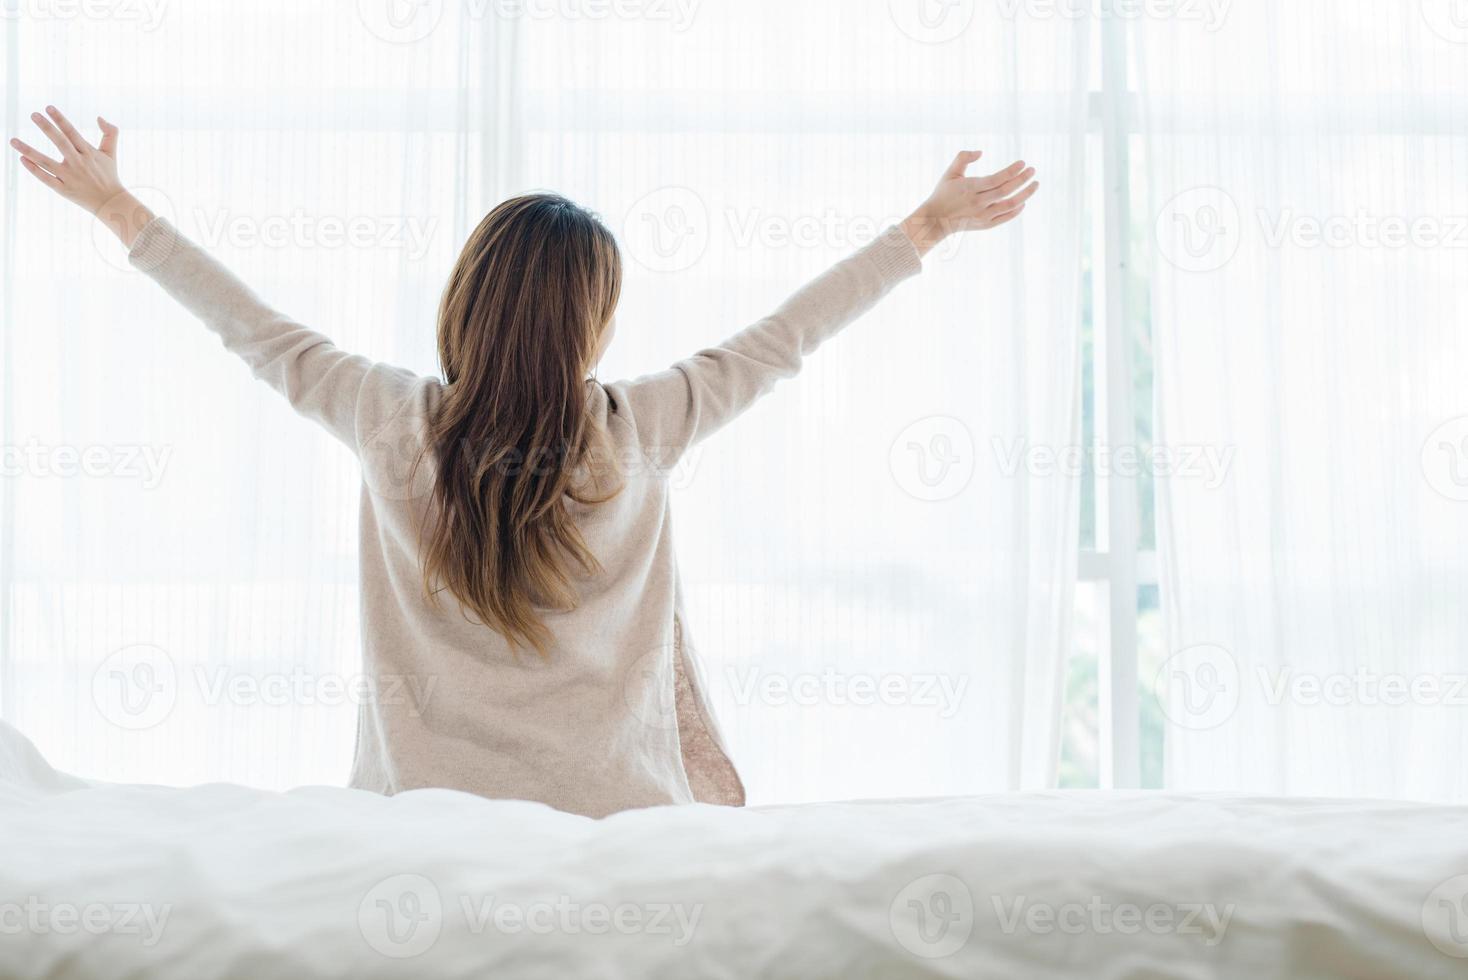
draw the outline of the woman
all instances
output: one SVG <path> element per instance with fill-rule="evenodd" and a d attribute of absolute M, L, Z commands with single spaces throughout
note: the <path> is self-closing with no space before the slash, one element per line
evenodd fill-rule
<path fill-rule="evenodd" d="M 436 327 L 443 378 L 424 378 L 341 351 L 323 336 L 282 316 L 127 192 L 117 176 L 118 129 L 99 117 L 102 139 L 94 148 L 57 109 L 30 117 L 56 147 L 57 157 L 12 139 L 29 174 L 106 223 L 130 250 L 130 260 L 210 327 L 256 374 L 358 454 L 362 464 L 360 578 L 365 662 L 378 694 L 361 711 L 352 785 L 385 793 L 424 787 L 452 788 L 492 797 L 537 800 L 567 811 L 599 817 L 627 808 L 692 801 L 741 805 L 745 793 L 709 710 L 686 629 L 669 519 L 668 474 L 689 447 L 739 414 L 780 380 L 798 373 L 803 357 L 920 269 L 922 256 L 953 232 L 993 228 L 1019 217 L 1038 185 L 1023 161 L 980 179 L 964 175 L 981 154 L 960 152 L 929 198 L 909 218 L 796 293 L 774 313 L 725 342 L 651 376 L 604 386 L 591 376 L 613 335 L 623 267 L 614 237 L 592 214 L 554 194 L 519 197 L 497 206 L 471 234 L 445 289 Z M 404 688 L 433 693 L 426 701 L 384 695 Z"/>

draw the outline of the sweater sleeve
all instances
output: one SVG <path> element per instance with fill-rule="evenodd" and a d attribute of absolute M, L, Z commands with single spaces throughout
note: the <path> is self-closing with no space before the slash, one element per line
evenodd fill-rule
<path fill-rule="evenodd" d="M 715 347 L 703 350 L 661 372 L 607 387 L 615 402 L 630 415 L 641 445 L 667 466 L 692 445 L 727 424 L 773 388 L 778 381 L 797 375 L 806 356 L 872 307 L 897 285 L 921 270 L 921 262 L 915 247 L 900 228 L 894 227 L 802 288 L 772 313 Z"/>
<path fill-rule="evenodd" d="M 128 259 L 218 335 L 226 348 L 244 361 L 255 376 L 282 394 L 297 412 L 317 422 L 356 452 L 404 407 L 419 379 L 412 373 L 342 351 L 326 337 L 273 310 L 221 264 L 183 236 L 165 219 L 156 218 L 136 237 Z"/>

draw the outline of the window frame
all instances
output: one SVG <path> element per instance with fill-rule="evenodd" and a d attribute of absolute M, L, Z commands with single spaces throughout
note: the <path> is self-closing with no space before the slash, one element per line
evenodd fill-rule
<path fill-rule="evenodd" d="M 1101 253 L 1093 268 L 1093 313 L 1091 358 L 1081 366 L 1093 376 L 1092 459 L 1108 458 L 1108 448 L 1137 447 L 1139 399 L 1151 399 L 1151 390 L 1138 394 L 1134 357 L 1139 320 L 1130 300 L 1134 271 L 1130 258 L 1136 232 L 1132 219 L 1132 141 L 1136 108 L 1130 85 L 1130 27 L 1122 18 L 1099 17 L 1100 88 L 1091 94 L 1089 132 L 1100 137 L 1103 200 L 1095 202 L 1102 212 Z M 1147 476 L 1109 466 L 1105 472 L 1094 472 L 1095 547 L 1081 547 L 1076 582 L 1106 584 L 1106 623 L 1097 655 L 1098 787 L 1102 789 L 1142 789 L 1141 696 L 1139 689 L 1140 590 L 1159 585 L 1157 551 L 1142 548 L 1141 489 Z"/>

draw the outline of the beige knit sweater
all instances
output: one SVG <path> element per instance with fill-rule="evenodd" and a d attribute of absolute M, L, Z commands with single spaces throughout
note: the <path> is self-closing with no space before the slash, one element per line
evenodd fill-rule
<path fill-rule="evenodd" d="M 577 609 L 544 616 L 556 642 L 547 658 L 513 652 L 500 635 L 467 619 L 450 596 L 435 607 L 424 596 L 417 544 L 433 474 L 431 459 L 419 467 L 424 426 L 443 394 L 442 382 L 345 353 L 323 336 L 271 309 L 221 265 L 158 218 L 135 239 L 130 260 L 213 330 L 252 371 L 359 455 L 364 475 L 360 504 L 360 596 L 365 672 L 376 684 L 360 714 L 352 786 L 387 793 L 426 787 L 452 788 L 490 797 L 536 800 L 575 813 L 599 816 L 630 808 L 696 801 L 741 805 L 745 794 L 712 715 L 686 621 L 671 531 L 668 475 L 685 450 L 741 413 L 780 380 L 797 374 L 803 357 L 921 268 L 918 254 L 903 232 L 895 227 L 797 292 L 776 311 L 730 339 L 658 373 L 618 384 L 586 383 L 590 412 L 607 434 L 625 474 L 624 489 L 608 503 L 576 509 L 577 524 L 605 571 L 581 584 Z"/>

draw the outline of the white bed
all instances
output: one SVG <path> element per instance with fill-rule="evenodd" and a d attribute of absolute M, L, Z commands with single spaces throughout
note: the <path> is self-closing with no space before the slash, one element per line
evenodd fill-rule
<path fill-rule="evenodd" d="M 1468 809 L 1385 803 L 1075 792 L 731 810 L 695 806 L 631 812 L 597 822 L 528 803 L 488 801 L 447 791 L 414 792 L 390 799 L 343 789 L 307 788 L 280 795 L 222 784 L 183 789 L 90 784 L 54 771 L 16 731 L 0 722 L 0 975 L 7 977 L 287 978 L 488 977 L 1025 977 L 1468 978 Z"/>

